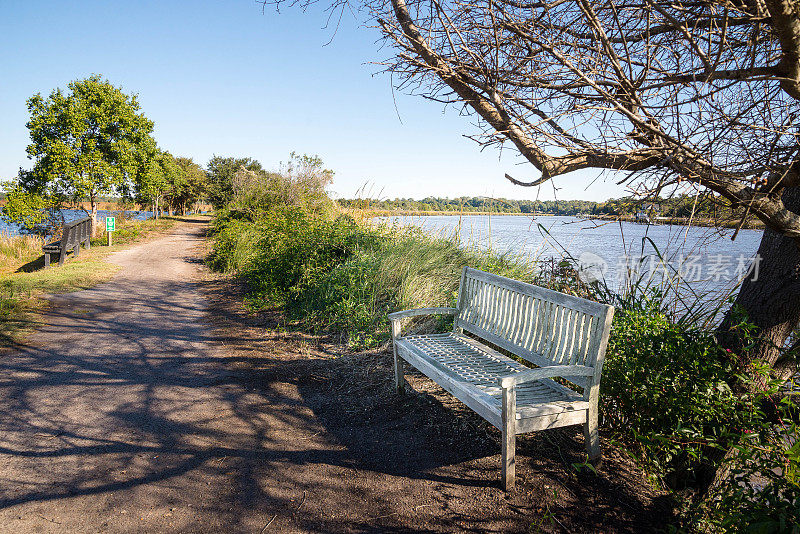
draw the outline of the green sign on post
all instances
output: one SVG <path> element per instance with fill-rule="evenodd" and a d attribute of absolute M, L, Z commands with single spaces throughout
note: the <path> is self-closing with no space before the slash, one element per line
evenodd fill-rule
<path fill-rule="evenodd" d="M 106 220 L 106 228 L 107 234 L 108 246 L 112 246 L 112 234 L 115 230 L 115 217 L 106 217 L 105 222 Z"/>

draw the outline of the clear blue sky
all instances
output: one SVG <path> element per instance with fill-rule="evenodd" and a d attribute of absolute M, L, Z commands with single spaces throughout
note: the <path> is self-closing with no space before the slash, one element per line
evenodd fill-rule
<path fill-rule="evenodd" d="M 389 53 L 378 49 L 377 33 L 347 15 L 336 35 L 323 27 L 326 19 L 321 9 L 309 11 L 267 9 L 265 14 L 255 0 L 200 1 L 117 1 L 31 2 L 2 0 L 0 10 L 0 179 L 12 179 L 20 166 L 31 167 L 24 150 L 28 143 L 26 99 L 38 91 L 45 95 L 75 79 L 99 73 L 129 93 L 137 93 L 144 113 L 155 122 L 155 137 L 162 148 L 205 164 L 212 155 L 253 157 L 273 169 L 293 151 L 318 155 L 337 175 L 331 190 L 338 197 L 352 197 L 362 187 L 370 196 L 383 198 L 476 195 L 516 198 L 553 199 L 553 186 L 545 186 L 539 191 L 513 186 L 502 177 L 506 171 L 520 179 L 538 178 L 537 170 L 507 149 L 501 161 L 494 149 L 481 153 L 477 145 L 462 135 L 476 132 L 473 121 L 440 104 L 392 92 L 389 78 L 374 63 Z M 558 198 L 602 200 L 624 194 L 611 178 L 597 178 L 598 172 L 558 178 Z"/>

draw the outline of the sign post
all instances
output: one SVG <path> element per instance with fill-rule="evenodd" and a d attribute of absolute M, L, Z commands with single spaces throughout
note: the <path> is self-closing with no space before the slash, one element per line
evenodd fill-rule
<path fill-rule="evenodd" d="M 108 246 L 112 246 L 112 234 L 115 230 L 115 217 L 106 217 L 105 222 L 106 220 L 106 227 L 108 242 Z"/>

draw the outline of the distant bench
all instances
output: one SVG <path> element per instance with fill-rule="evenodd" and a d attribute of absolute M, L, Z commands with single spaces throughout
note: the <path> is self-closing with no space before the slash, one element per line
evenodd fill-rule
<path fill-rule="evenodd" d="M 502 484 L 507 491 L 515 486 L 515 439 L 518 434 L 576 424 L 583 424 L 588 456 L 592 461 L 601 455 L 598 432 L 598 398 L 602 367 L 614 311 L 612 307 L 466 267 L 462 272 L 456 308 L 431 308 L 402 311 L 390 314 L 394 348 L 395 386 L 401 393 L 404 389 L 403 360 L 408 362 L 461 401 L 502 432 Z M 408 317 L 433 314 L 454 315 L 454 327 L 451 333 L 401 336 L 401 320 Z M 482 340 L 538 366 L 532 369 L 486 345 Z M 551 379 L 560 376 L 583 388 L 582 394 Z"/>
<path fill-rule="evenodd" d="M 81 219 L 65 223 L 62 229 L 62 236 L 60 240 L 43 245 L 45 268 L 49 268 L 51 254 L 59 254 L 59 266 L 63 265 L 67 254 L 70 249 L 74 249 L 74 256 L 78 257 L 81 243 L 85 243 L 87 251 L 90 247 L 91 229 L 91 218 L 87 217 Z"/>

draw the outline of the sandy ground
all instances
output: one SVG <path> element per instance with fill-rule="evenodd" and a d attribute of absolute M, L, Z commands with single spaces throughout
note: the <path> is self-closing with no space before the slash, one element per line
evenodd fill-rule
<path fill-rule="evenodd" d="M 112 281 L 89 290 L 56 297 L 43 326 L 25 346 L 0 358 L 0 532 L 450 532 L 454 531 L 639 532 L 665 526 L 670 510 L 627 461 L 609 455 L 599 475 L 578 474 L 570 464 L 582 461 L 583 443 L 579 428 L 548 432 L 519 439 L 518 491 L 510 496 L 499 489 L 499 434 L 423 377 L 410 373 L 411 393 L 401 397 L 391 391 L 390 356 L 385 352 L 350 354 L 340 345 L 281 328 L 281 317 L 253 318 L 243 312 L 231 281 L 218 281 L 201 271 L 203 222 L 182 224 L 169 235 L 115 254 L 111 260 L 124 268 Z"/>

